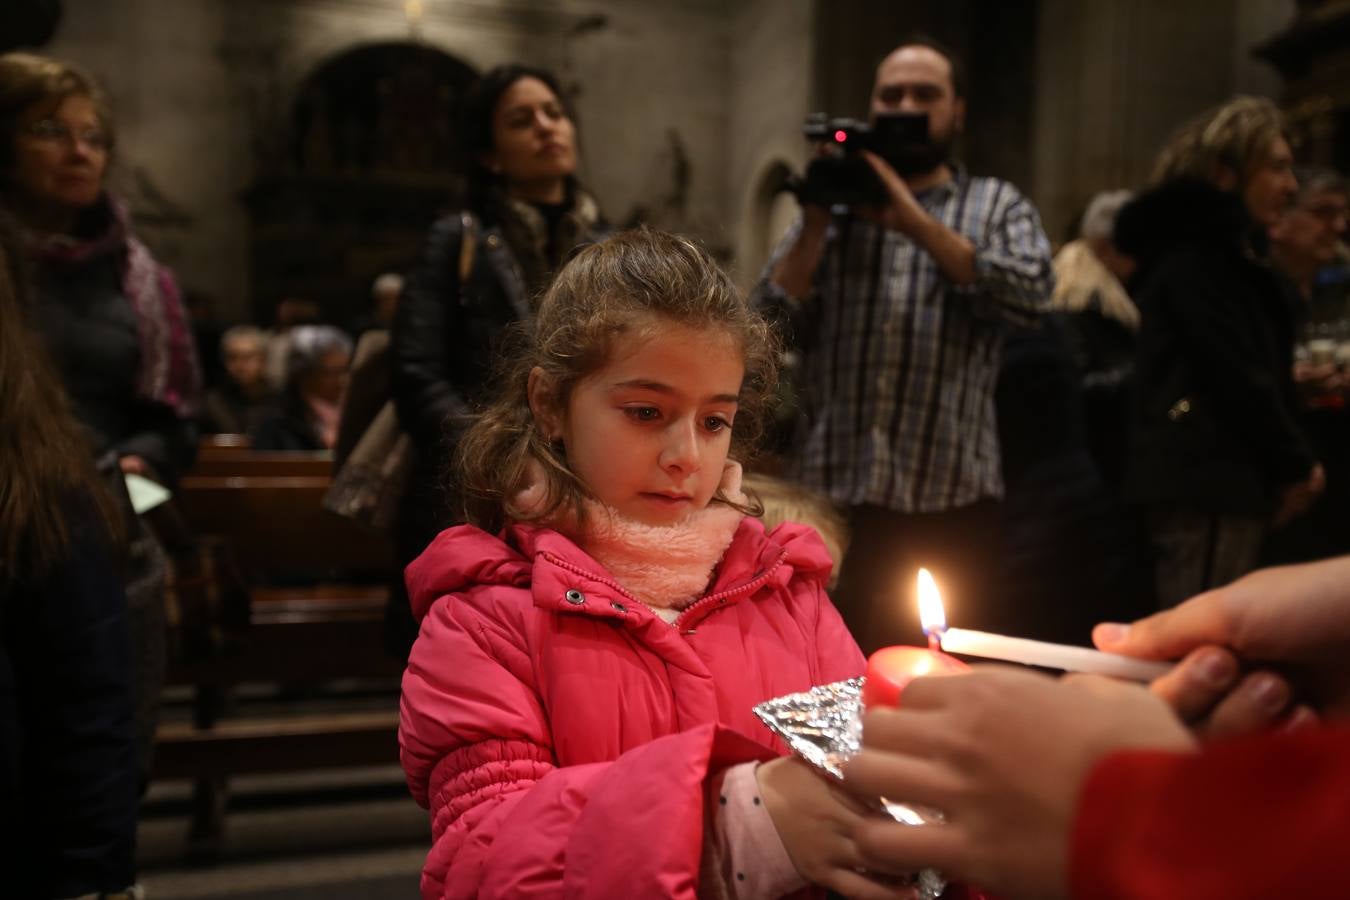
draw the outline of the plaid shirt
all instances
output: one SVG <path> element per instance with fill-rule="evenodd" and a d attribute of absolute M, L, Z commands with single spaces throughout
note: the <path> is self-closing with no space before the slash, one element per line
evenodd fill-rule
<path fill-rule="evenodd" d="M 810 296 L 790 298 L 767 277 L 797 236 L 801 222 L 794 226 L 774 253 L 755 292 L 756 303 L 786 320 L 801 356 L 802 421 L 791 472 L 796 479 L 844 506 L 870 504 L 907 512 L 941 512 L 1003 495 L 994 401 L 1004 325 L 1027 324 L 1047 305 L 1053 282 L 1049 244 L 1034 207 L 1009 183 L 956 171 L 953 180 L 916 196 L 929 214 L 973 242 L 977 282 L 960 288 L 941 273 L 932 256 L 905 235 L 853 218 L 835 218 Z"/>

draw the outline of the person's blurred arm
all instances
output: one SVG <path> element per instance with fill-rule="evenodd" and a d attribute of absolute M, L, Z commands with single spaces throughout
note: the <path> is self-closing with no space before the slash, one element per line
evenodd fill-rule
<path fill-rule="evenodd" d="M 790 239 L 776 256 L 768 275 L 768 279 L 790 297 L 805 298 L 812 292 L 816 273 L 825 249 L 830 216 L 825 208 L 810 203 L 802 207 L 801 219 Z"/>
<path fill-rule="evenodd" d="M 1034 206 L 1009 185 L 1003 184 L 989 201 L 994 205 L 986 231 L 975 241 L 932 216 L 917 200 L 904 180 L 886 163 L 871 152 L 863 152 L 865 157 L 886 187 L 891 205 L 868 217 L 888 228 L 905 233 L 932 256 L 942 273 L 962 293 L 975 302 L 993 305 L 989 313 L 1014 324 L 1027 324 L 1048 307 L 1054 278 L 1049 244 Z"/>
<path fill-rule="evenodd" d="M 1209 746 L 1201 753 L 1127 752 L 1110 755 L 1095 766 L 1083 784 L 1072 832 L 1069 866 L 1070 897 L 1098 900 L 1263 900 L 1270 897 L 1339 897 L 1350 882 L 1350 854 L 1344 852 L 1350 833 L 1350 730 L 1308 729 L 1292 733 L 1256 736 Z"/>
<path fill-rule="evenodd" d="M 118 455 L 123 461 L 123 471 L 144 475 L 173 488 L 192 464 L 196 456 L 200 434 L 199 426 L 193 421 L 180 418 L 167 407 L 142 403 L 136 416 L 139 429 L 114 446 Z"/>
<path fill-rule="evenodd" d="M 790 227 L 772 253 L 759 280 L 750 292 L 750 302 L 782 327 L 790 346 L 801 346 L 810 335 L 820 299 L 818 287 L 820 272 L 830 238 L 831 219 L 828 210 L 812 204 L 805 204 L 799 219 Z"/>

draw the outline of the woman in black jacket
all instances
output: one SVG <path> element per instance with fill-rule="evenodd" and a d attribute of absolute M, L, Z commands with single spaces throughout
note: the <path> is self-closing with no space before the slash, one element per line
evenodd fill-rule
<path fill-rule="evenodd" d="M 455 446 L 468 425 L 491 374 L 494 355 L 509 327 L 532 317 L 532 303 L 566 255 L 579 244 L 593 239 L 601 223 L 597 204 L 577 186 L 577 131 L 556 79 L 547 71 L 522 65 L 504 65 L 488 71 L 465 96 L 462 131 L 468 174 L 465 208 L 434 223 L 419 263 L 409 274 L 397 311 L 392 335 L 393 389 L 400 425 L 410 434 L 417 453 L 395 537 L 400 562 L 410 562 L 440 530 L 454 522 L 459 502 L 444 485 Z M 386 619 L 390 651 L 405 658 L 417 633 L 400 580 Z"/>
<path fill-rule="evenodd" d="M 1279 111 L 1267 100 L 1240 96 L 1184 128 L 1161 155 L 1153 188 L 1121 211 L 1116 227 L 1116 244 L 1140 264 L 1132 283 L 1141 312 L 1127 494 L 1144 509 L 1155 555 L 1158 601 L 1167 606 L 1254 569 L 1265 531 L 1304 510 L 1325 480 L 1296 423 L 1291 370 L 1293 337 L 1290 298 L 1267 259 L 1266 233 L 1297 190 Z"/>
<path fill-rule="evenodd" d="M 58 379 L 33 335 L 13 272 L 13 241 L 0 232 L 0 480 L 0 871 L 5 897 L 70 897 L 121 892 L 132 884 L 137 806 L 141 778 L 133 722 L 132 651 L 127 604 L 114 554 L 122 528 L 117 513 L 100 482 Z"/>

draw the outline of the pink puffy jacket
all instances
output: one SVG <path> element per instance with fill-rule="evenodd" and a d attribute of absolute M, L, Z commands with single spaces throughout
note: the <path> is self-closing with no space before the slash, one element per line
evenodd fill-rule
<path fill-rule="evenodd" d="M 499 538 L 467 525 L 444 531 L 406 573 L 413 610 L 423 623 L 403 680 L 400 735 L 403 764 L 413 796 L 431 810 L 433 845 L 423 872 L 422 893 L 425 898 L 572 897 L 616 898 L 695 897 L 703 844 L 705 785 L 711 774 L 736 763 L 781 755 L 786 748 L 755 719 L 751 708 L 763 699 L 862 674 L 864 659 L 823 590 L 831 561 L 814 530 L 789 523 L 767 535 L 758 519 L 744 519 L 706 594 L 671 626 L 631 596 L 570 540 L 549 529 L 513 525 Z"/>

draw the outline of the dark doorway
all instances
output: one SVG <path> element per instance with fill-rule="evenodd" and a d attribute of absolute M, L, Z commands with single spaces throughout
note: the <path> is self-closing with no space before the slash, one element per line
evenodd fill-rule
<path fill-rule="evenodd" d="M 285 153 L 264 164 L 246 198 L 252 223 L 253 300 L 255 317 L 268 323 L 278 300 L 291 295 L 319 302 L 324 318 L 344 325 L 360 319 L 368 307 L 371 280 L 383 271 L 402 271 L 413 261 L 430 221 L 458 198 L 461 186 L 456 170 L 455 116 L 460 98 L 477 75 L 467 64 L 426 44 L 384 43 L 351 49 L 319 66 L 301 85 L 286 123 Z"/>

